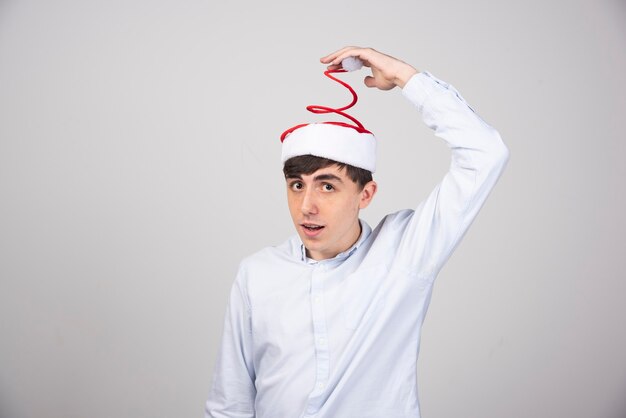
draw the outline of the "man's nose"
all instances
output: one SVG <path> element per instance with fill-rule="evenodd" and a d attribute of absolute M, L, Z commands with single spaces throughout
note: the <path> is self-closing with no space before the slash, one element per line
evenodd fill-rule
<path fill-rule="evenodd" d="M 309 189 L 305 191 L 302 202 L 301 209 L 302 213 L 306 215 L 307 214 L 316 214 L 318 211 L 317 203 L 316 199 L 315 190 Z"/>

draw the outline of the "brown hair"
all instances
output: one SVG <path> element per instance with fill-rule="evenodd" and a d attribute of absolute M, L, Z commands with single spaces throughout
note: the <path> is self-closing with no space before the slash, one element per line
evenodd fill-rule
<path fill-rule="evenodd" d="M 343 163 L 338 162 L 330 159 L 308 155 L 304 155 L 291 158 L 284 162 L 283 172 L 286 178 L 312 174 L 316 171 L 333 165 L 337 165 L 341 171 L 345 169 L 348 177 L 358 185 L 359 189 L 363 189 L 366 184 L 372 180 L 372 173 L 367 170 Z"/>

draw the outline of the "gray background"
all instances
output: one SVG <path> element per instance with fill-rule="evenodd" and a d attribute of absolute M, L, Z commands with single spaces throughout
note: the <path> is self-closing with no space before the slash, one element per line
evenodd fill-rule
<path fill-rule="evenodd" d="M 264 246 L 277 244 L 293 233 L 280 172 L 278 135 L 289 126 L 312 119 L 303 108 L 310 103 L 342 104 L 347 94 L 323 78 L 317 58 L 347 44 L 373 46 L 453 84 L 482 117 L 498 129 L 512 154 L 508 167 L 465 239 L 439 276 L 425 325 L 419 367 L 420 396 L 424 418 L 626 417 L 625 203 L 624 120 L 626 105 L 626 7 L 623 1 L 352 1 L 278 2 L 8 0 L 0 1 L 0 414 L 1 418 L 52 417 L 199 417 L 210 385 L 228 293 L 239 259 Z M 362 216 L 373 226 L 388 212 L 417 205 L 446 173 L 450 154 L 443 141 L 433 136 L 399 92 L 368 91 L 361 83 L 363 72 L 345 77 L 358 88 L 361 100 L 354 112 L 380 139 L 379 195 Z"/>

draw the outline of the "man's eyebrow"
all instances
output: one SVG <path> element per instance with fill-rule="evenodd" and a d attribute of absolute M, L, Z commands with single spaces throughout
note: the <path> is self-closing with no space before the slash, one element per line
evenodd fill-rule
<path fill-rule="evenodd" d="M 302 177 L 300 175 L 296 174 L 288 174 L 284 176 L 286 177 L 284 178 L 289 179 L 300 179 L 301 181 Z"/>
<path fill-rule="evenodd" d="M 342 179 L 339 177 L 333 174 L 321 174 L 319 175 L 314 177 L 314 181 L 325 181 L 332 180 L 336 181 L 340 183 L 343 183 Z"/>

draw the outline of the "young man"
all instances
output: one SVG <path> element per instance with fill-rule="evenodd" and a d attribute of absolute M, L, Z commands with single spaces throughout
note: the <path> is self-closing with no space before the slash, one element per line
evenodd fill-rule
<path fill-rule="evenodd" d="M 403 210 L 386 216 L 373 231 L 358 215 L 371 201 L 378 187 L 370 176 L 375 167 L 374 137 L 354 119 L 355 125 L 330 123 L 299 126 L 287 131 L 282 146 L 289 209 L 297 234 L 280 246 L 267 248 L 244 260 L 234 283 L 226 315 L 222 344 L 218 355 L 211 392 L 206 403 L 206 416 L 216 418 L 252 417 L 263 418 L 420 418 L 415 375 L 421 327 L 431 295 L 434 279 L 465 233 L 507 164 L 508 152 L 497 131 L 483 121 L 450 85 L 399 60 L 367 48 L 347 47 L 320 59 L 331 70 L 338 70 L 346 58 L 357 57 L 373 71 L 364 84 L 384 90 L 400 87 L 404 96 L 416 106 L 426 124 L 452 148 L 451 168 L 429 196 L 413 210 Z"/>

